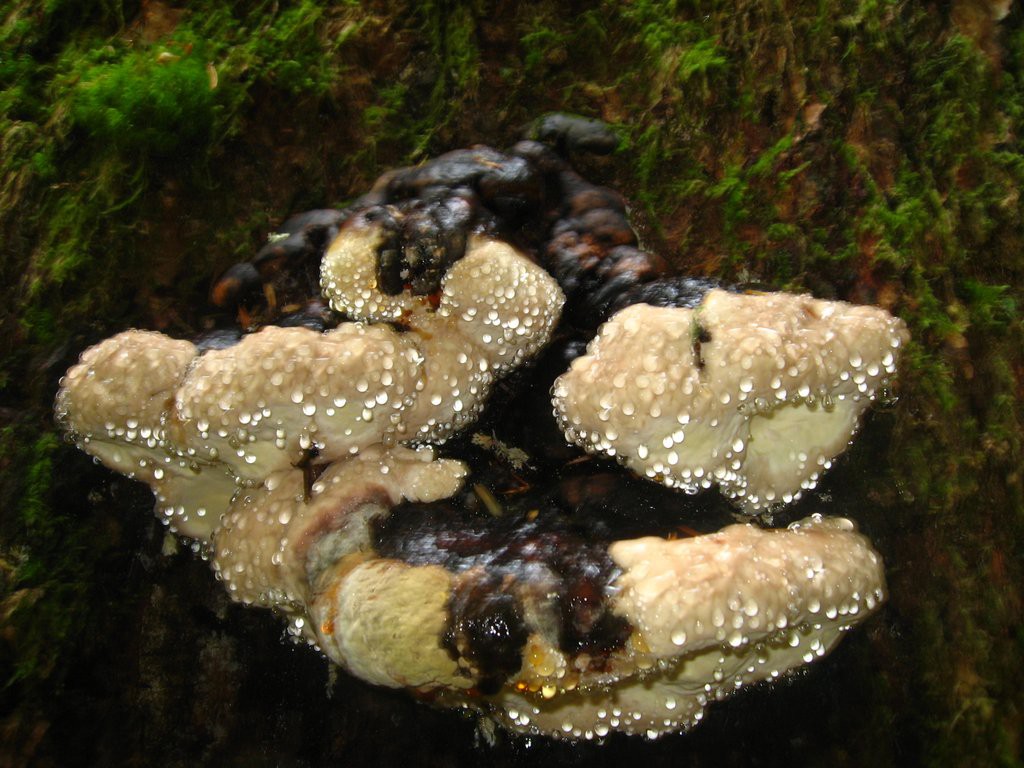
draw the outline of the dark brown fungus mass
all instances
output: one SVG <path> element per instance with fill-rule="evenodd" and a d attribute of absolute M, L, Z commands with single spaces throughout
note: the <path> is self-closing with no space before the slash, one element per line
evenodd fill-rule
<path fill-rule="evenodd" d="M 61 382 L 56 416 L 69 438 L 104 464 L 152 487 L 158 516 L 209 558 L 232 599 L 273 609 L 288 620 L 291 632 L 361 679 L 478 713 L 512 730 L 558 738 L 600 738 L 614 731 L 655 737 L 697 724 L 708 704 L 748 684 L 777 678 L 824 655 L 886 598 L 881 559 L 849 520 L 814 515 L 777 530 L 726 522 L 711 495 L 682 495 L 717 486 L 745 512 L 773 511 L 812 486 L 849 442 L 867 405 L 890 384 L 907 330 L 881 309 L 779 294 L 757 294 L 674 273 L 638 241 L 621 194 L 583 179 L 568 162 L 575 154 L 613 152 L 616 134 L 597 120 L 551 114 L 529 126 L 524 139 L 506 152 L 481 146 L 451 152 L 418 166 L 391 171 L 346 209 L 312 211 L 289 218 L 251 260 L 227 269 L 210 294 L 224 322 L 192 342 L 130 329 L 85 351 Z M 466 431 L 483 414 L 480 432 Z"/>

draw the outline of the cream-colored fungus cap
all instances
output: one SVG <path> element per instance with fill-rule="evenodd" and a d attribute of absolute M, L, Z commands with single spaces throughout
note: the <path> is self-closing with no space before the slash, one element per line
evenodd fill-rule
<path fill-rule="evenodd" d="M 431 310 L 428 297 L 416 296 L 407 291 L 392 296 L 378 289 L 376 275 L 379 248 L 385 239 L 382 224 L 368 222 L 359 217 L 346 223 L 328 247 L 322 260 L 320 281 L 322 293 L 334 310 L 356 320 L 375 322 L 398 322 L 409 316 Z"/>
<path fill-rule="evenodd" d="M 87 349 L 62 379 L 55 403 L 56 420 L 76 446 L 113 470 L 151 485 L 156 495 L 156 514 L 176 531 L 201 540 L 208 539 L 236 488 L 229 473 L 224 466 L 212 466 L 190 454 L 181 441 L 181 424 L 169 406 L 198 353 L 193 343 L 172 339 L 159 333 L 129 329 Z"/>
<path fill-rule="evenodd" d="M 741 294 L 715 289 L 695 308 L 658 308 L 642 304 L 623 309 L 603 325 L 588 349 L 554 384 L 553 408 L 569 442 L 614 457 L 641 475 L 692 492 L 717 484 L 748 513 L 793 500 L 814 486 L 835 457 L 848 446 L 868 405 L 888 386 L 895 374 L 899 350 L 909 337 L 903 322 L 881 309 L 787 294 Z"/>
<path fill-rule="evenodd" d="M 461 332 L 473 339 L 475 344 L 490 350 L 488 357 L 494 366 L 514 365 L 523 357 L 531 355 L 545 343 L 559 315 L 564 296 L 556 281 L 542 268 L 506 242 L 482 236 L 473 236 L 469 241 L 466 254 L 449 268 L 442 281 L 442 293 L 436 311 L 439 315 L 457 317 Z M 384 239 L 383 224 L 356 219 L 343 228 L 328 247 L 321 264 L 321 289 L 332 308 L 354 320 L 374 322 L 399 322 L 416 327 L 417 317 L 436 312 L 431 297 L 412 294 L 408 289 L 393 295 L 384 293 L 378 286 L 376 273 L 380 247 Z"/>
<path fill-rule="evenodd" d="M 75 365 L 62 378 L 55 405 L 56 419 L 76 445 L 112 469 L 147 482 L 154 478 L 153 471 L 163 466 L 169 452 L 177 452 L 180 446 L 174 443 L 175 423 L 168 423 L 168 406 L 198 351 L 191 342 L 174 340 L 159 333 L 131 330 L 116 335 L 86 350 Z"/>
<path fill-rule="evenodd" d="M 471 241 L 467 254 L 452 266 L 445 275 L 438 314 L 453 319 L 459 334 L 479 350 L 492 370 L 512 369 L 534 354 L 547 343 L 559 318 L 565 297 L 556 280 L 543 269 L 505 242 L 477 236 Z"/>
<path fill-rule="evenodd" d="M 414 400 L 422 356 L 406 336 L 384 325 L 371 326 L 348 323 L 324 334 L 307 328 L 268 327 L 246 336 L 229 348 L 207 352 L 196 363 L 175 395 L 176 414 L 184 426 L 187 445 L 201 458 L 231 465 L 240 482 L 261 481 L 271 473 L 300 463 L 305 451 L 315 448 L 321 462 L 343 457 L 380 442 L 397 428 L 402 410 Z"/>
<path fill-rule="evenodd" d="M 516 730 L 565 738 L 595 738 L 615 731 L 654 737 L 691 727 L 702 719 L 706 705 L 752 683 L 776 679 L 827 654 L 848 629 L 874 611 L 886 597 L 882 560 L 849 520 L 814 516 L 782 530 L 764 530 L 748 525 L 735 525 L 708 535 L 674 541 L 651 537 L 613 543 L 608 550 L 623 574 L 615 582 L 614 610 L 629 621 L 634 630 L 625 650 L 612 656 L 596 674 L 576 673 L 577 661 L 557 659 L 558 651 L 536 649 L 527 657 L 522 683 L 508 687 L 493 702 L 498 720 Z"/>
<path fill-rule="evenodd" d="M 376 278 L 377 250 L 383 240 L 382 225 L 358 220 L 343 229 L 326 252 L 321 267 L 321 286 L 332 307 L 358 321 L 397 321 L 411 329 L 404 335 L 420 351 L 423 364 L 415 401 L 401 419 L 402 439 L 414 442 L 443 442 L 478 417 L 495 380 L 534 355 L 548 342 L 560 316 L 565 297 L 556 281 L 542 268 L 507 243 L 482 236 L 471 237 L 465 256 L 453 264 L 443 277 L 436 310 L 430 298 L 405 291 L 393 296 L 380 292 Z"/>

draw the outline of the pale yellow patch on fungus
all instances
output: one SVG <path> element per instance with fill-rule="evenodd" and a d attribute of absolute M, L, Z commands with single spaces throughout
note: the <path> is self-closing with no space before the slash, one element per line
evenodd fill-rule
<path fill-rule="evenodd" d="M 447 607 L 452 577 L 443 567 L 434 565 L 415 567 L 396 560 L 374 559 L 350 567 L 343 559 L 336 567 L 342 571 L 342 577 L 327 582 L 310 609 L 318 629 L 321 648 L 344 668 L 367 682 L 393 688 L 405 687 L 427 691 L 443 687 L 449 689 L 469 688 L 473 681 L 441 645 L 448 621 Z"/>

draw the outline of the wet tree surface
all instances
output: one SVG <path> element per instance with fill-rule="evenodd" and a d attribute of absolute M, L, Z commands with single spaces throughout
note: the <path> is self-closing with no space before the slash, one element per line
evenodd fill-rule
<path fill-rule="evenodd" d="M 1024 104 L 1024 9 L 993 2 L 630 2 L 257 3 L 248 12 L 215 0 L 193 3 L 4 3 L 0 19 L 0 516 L 0 765 L 132 765 L 595 764 L 708 765 L 1014 765 L 1022 760 L 1022 447 L 1024 252 L 1021 134 Z M 477 142 L 507 147 L 530 120 L 553 109 L 597 117 L 616 127 L 624 146 L 609 158 L 582 158 L 584 173 L 625 193 L 646 246 L 684 272 L 881 305 L 906 319 L 912 333 L 894 407 L 875 413 L 852 450 L 790 517 L 818 511 L 854 518 L 886 559 L 889 603 L 827 658 L 792 678 L 713 705 L 695 732 L 653 742 L 617 737 L 602 745 L 552 743 L 484 731 L 471 719 L 354 681 L 306 647 L 292 645 L 273 615 L 232 604 L 204 562 L 163 533 L 148 490 L 109 472 L 61 441 L 50 414 L 59 376 L 86 346 L 128 326 L 191 337 L 209 325 L 208 288 L 222 269 L 253 254 L 290 212 L 348 203 L 385 170 Z"/>

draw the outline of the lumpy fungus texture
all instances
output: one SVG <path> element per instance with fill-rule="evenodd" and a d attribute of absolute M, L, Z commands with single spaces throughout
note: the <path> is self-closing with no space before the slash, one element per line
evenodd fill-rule
<path fill-rule="evenodd" d="M 348 209 L 293 216 L 255 258 L 227 270 L 211 299 L 234 323 L 191 341 L 130 329 L 89 348 L 64 376 L 55 406 L 66 436 L 98 461 L 153 488 L 157 515 L 176 533 L 195 540 L 233 600 L 274 610 L 305 640 L 353 675 L 378 686 L 405 688 L 440 705 L 471 710 L 513 731 L 555 738 L 598 739 L 615 732 L 656 737 L 698 724 L 708 704 L 750 684 L 774 680 L 823 656 L 886 599 L 882 560 L 852 521 L 815 514 L 776 530 L 752 516 L 714 531 L 684 530 L 670 521 L 699 513 L 692 494 L 721 492 L 746 515 L 780 509 L 814 486 L 853 439 L 864 413 L 892 384 L 907 332 L 902 322 L 881 309 L 790 294 L 754 292 L 678 275 L 640 246 L 620 194 L 586 181 L 569 165 L 566 152 L 610 152 L 615 136 L 598 122 L 554 115 L 506 153 L 481 146 L 387 173 Z M 493 469 L 507 482 L 495 496 L 480 456 L 460 436 L 486 412 L 491 427 L 519 419 L 513 389 L 541 403 L 516 432 L 564 436 L 559 466 L 544 464 L 545 478 L 522 479 L 530 455 L 516 448 L 516 466 Z M 582 482 L 632 484 L 634 476 L 667 486 L 654 516 L 643 493 L 613 493 L 599 505 L 580 503 L 575 495 Z M 591 476 L 573 473 L 603 456 L 621 465 Z M 549 378 L 550 359 L 565 361 Z M 585 354 L 565 354 L 589 340 Z"/>

